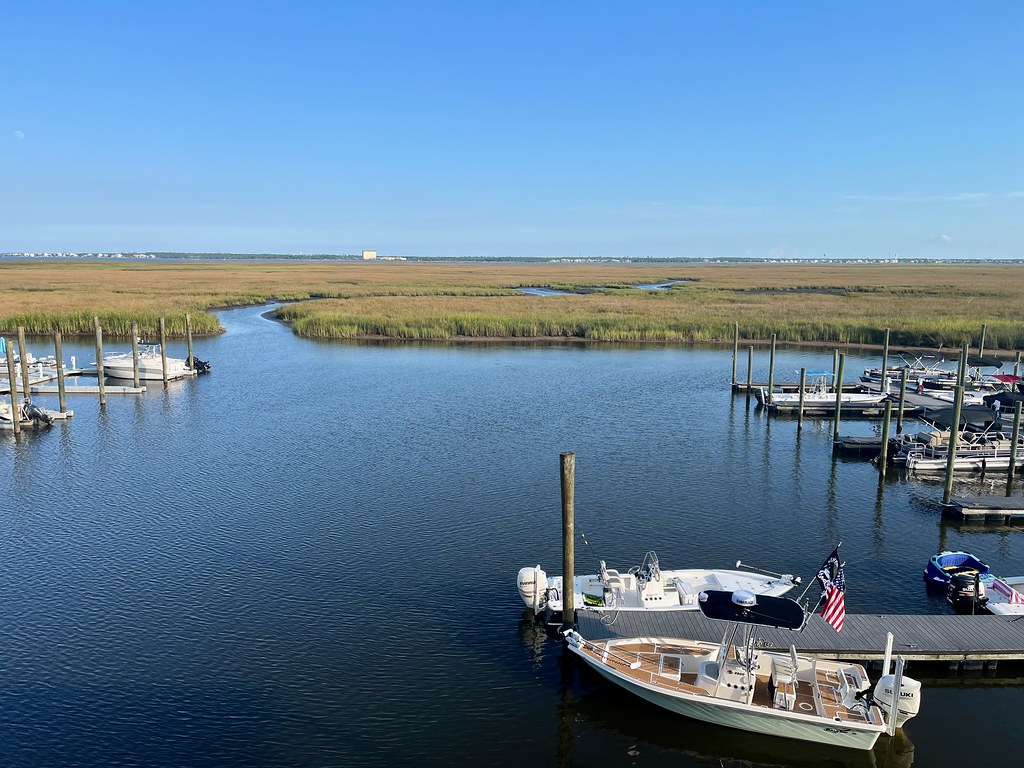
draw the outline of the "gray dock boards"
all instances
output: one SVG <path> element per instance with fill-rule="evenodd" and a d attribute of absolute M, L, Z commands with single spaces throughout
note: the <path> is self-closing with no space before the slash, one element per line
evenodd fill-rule
<path fill-rule="evenodd" d="M 760 628 L 761 647 L 771 649 L 787 649 L 791 643 L 802 653 L 846 660 L 865 661 L 883 658 L 887 631 L 894 633 L 894 652 L 912 660 L 939 661 L 1024 660 L 1024 617 L 944 615 L 889 615 L 848 613 L 842 633 L 836 632 L 818 616 L 812 616 L 802 632 Z M 601 614 L 591 611 L 579 611 L 578 616 L 579 631 L 585 638 L 596 641 L 621 637 L 675 637 L 719 643 L 727 627 L 726 623 L 709 620 L 698 611 L 624 611 Z"/>

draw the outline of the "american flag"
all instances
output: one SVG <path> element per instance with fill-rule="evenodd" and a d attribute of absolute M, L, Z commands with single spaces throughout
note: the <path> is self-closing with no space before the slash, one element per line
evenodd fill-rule
<path fill-rule="evenodd" d="M 840 559 L 837 546 L 819 570 L 817 577 L 824 592 L 824 606 L 821 614 L 823 619 L 833 627 L 837 632 L 841 632 L 845 619 L 845 595 L 846 583 L 843 565 Z"/>
<path fill-rule="evenodd" d="M 992 583 L 992 588 L 1007 598 L 1007 603 L 1012 604 L 1024 604 L 1024 596 L 1019 592 L 1001 579 L 995 578 Z"/>

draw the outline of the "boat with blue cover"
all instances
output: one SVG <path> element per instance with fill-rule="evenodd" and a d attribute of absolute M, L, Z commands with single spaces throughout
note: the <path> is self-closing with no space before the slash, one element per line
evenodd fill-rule
<path fill-rule="evenodd" d="M 937 584 L 947 585 L 954 574 L 978 573 L 983 574 L 989 573 L 989 566 L 971 553 L 959 551 L 943 551 L 930 558 L 924 571 L 924 579 Z"/>

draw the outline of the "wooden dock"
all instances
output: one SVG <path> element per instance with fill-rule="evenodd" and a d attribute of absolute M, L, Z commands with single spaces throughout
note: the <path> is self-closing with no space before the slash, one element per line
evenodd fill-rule
<path fill-rule="evenodd" d="M 765 628 L 759 628 L 760 648 L 786 650 L 792 644 L 802 654 L 853 661 L 868 662 L 883 660 L 887 631 L 894 634 L 894 652 L 910 660 L 950 663 L 955 666 L 966 663 L 993 666 L 999 661 L 1024 661 L 1024 618 L 988 615 L 892 615 L 847 613 L 843 631 L 838 633 L 818 616 L 812 616 L 802 632 Z M 675 637 L 719 643 L 727 627 L 725 623 L 708 619 L 698 610 L 690 611 L 608 611 L 602 614 L 591 611 L 577 611 L 579 631 L 586 639 L 596 641 L 624 637 Z"/>
<path fill-rule="evenodd" d="M 967 494 L 951 496 L 948 511 L 966 520 L 977 522 L 1009 523 L 1013 522 L 1024 523 L 1024 498 L 989 495 Z"/>

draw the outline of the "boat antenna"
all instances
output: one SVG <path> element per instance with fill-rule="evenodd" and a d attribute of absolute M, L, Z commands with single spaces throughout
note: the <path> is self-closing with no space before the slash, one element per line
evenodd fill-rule
<path fill-rule="evenodd" d="M 790 580 L 795 584 L 799 584 L 803 582 L 800 577 L 789 574 L 783 574 L 761 568 L 745 563 L 741 560 L 737 560 L 735 568 L 746 568 L 762 574 Z"/>

